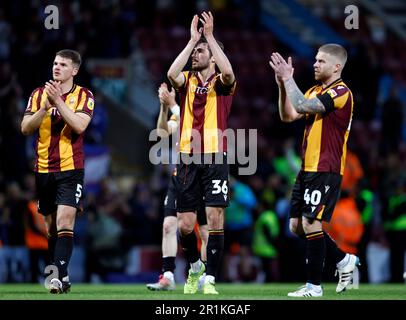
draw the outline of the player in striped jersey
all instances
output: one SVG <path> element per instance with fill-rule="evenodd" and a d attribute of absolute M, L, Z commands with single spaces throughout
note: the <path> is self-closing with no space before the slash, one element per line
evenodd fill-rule
<path fill-rule="evenodd" d="M 215 288 L 215 278 L 219 268 L 224 247 L 224 208 L 228 206 L 228 178 L 229 168 L 227 162 L 227 142 L 223 134 L 227 127 L 227 120 L 230 110 L 236 84 L 234 73 L 231 64 L 221 48 L 222 44 L 216 41 L 213 34 L 213 17 L 211 13 L 203 12 L 200 20 L 203 26 L 198 30 L 199 17 L 195 15 L 191 24 L 191 37 L 188 43 L 172 64 L 168 72 L 168 77 L 172 85 L 179 92 L 181 113 L 180 126 L 180 141 L 179 146 L 180 162 L 177 166 L 178 194 L 177 201 L 178 221 L 180 236 L 180 242 L 190 266 L 188 278 L 184 288 L 184 294 L 193 294 L 197 292 L 198 280 L 205 270 L 204 264 L 199 259 L 197 248 L 197 240 L 193 230 L 200 201 L 204 197 L 209 228 L 209 237 L 207 247 L 207 273 L 203 287 L 203 294 L 218 294 Z M 192 62 L 192 71 L 182 71 L 191 56 Z M 209 159 L 214 163 L 203 163 L 194 159 L 201 160 Z M 189 155 L 197 156 L 190 161 Z M 215 71 L 217 66 L 220 72 Z"/>
<path fill-rule="evenodd" d="M 174 276 L 176 253 L 177 255 L 177 222 L 176 199 L 177 194 L 176 187 L 176 168 L 170 178 L 167 194 L 164 203 L 164 218 L 162 234 L 162 249 L 163 273 L 159 278 L 158 282 L 154 283 L 150 283 L 146 285 L 148 289 L 155 291 L 170 291 L 176 288 Z M 160 111 L 157 122 L 158 137 L 165 138 L 177 132 L 179 125 L 180 109 L 176 102 L 174 90 L 169 91 L 166 83 L 162 83 L 158 91 L 160 102 Z M 206 216 L 203 203 L 197 211 L 197 219 L 199 226 L 199 232 L 201 240 L 200 256 L 202 261 L 206 262 L 206 248 L 208 236 L 208 229 Z M 168 110 L 171 109 L 172 115 L 168 121 Z M 204 273 L 201 278 L 204 279 Z"/>
<path fill-rule="evenodd" d="M 78 73 L 81 62 L 80 54 L 72 50 L 66 49 L 57 52 L 53 64 L 53 80 L 46 82 L 45 86 L 35 89 L 31 95 L 21 125 L 22 133 L 26 135 L 37 134 L 35 173 L 38 202 L 38 211 L 45 216 L 48 232 L 48 240 L 50 257 L 58 270 L 58 275 L 51 279 L 49 289 L 51 293 L 58 293 L 69 292 L 70 284 L 67 270 L 73 249 L 74 224 L 77 211 L 82 211 L 82 203 L 84 172 L 84 161 L 83 140 L 84 132 L 91 120 L 94 108 L 94 100 L 93 95 L 88 89 L 75 84 L 72 79 Z"/>
<path fill-rule="evenodd" d="M 321 83 L 313 87 L 303 94 L 294 81 L 292 62 L 290 56 L 287 61 L 278 53 L 272 53 L 270 64 L 274 71 L 279 90 L 279 111 L 282 121 L 289 122 L 304 118 L 306 123 L 302 146 L 302 168 L 297 177 L 292 193 L 290 219 L 290 228 L 292 232 L 300 236 L 305 236 L 306 242 L 307 284 L 298 290 L 287 295 L 294 297 L 319 297 L 323 295 L 321 280 L 326 248 L 334 257 L 339 275 L 339 282 L 335 292 L 343 292 L 352 280 L 353 271 L 358 263 L 358 258 L 354 255 L 346 254 L 339 249 L 334 241 L 322 230 L 322 221 L 330 221 L 336 202 L 339 198 L 341 182 L 344 169 L 348 138 L 353 114 L 353 98 L 350 90 L 340 77 L 347 58 L 347 52 L 343 47 L 337 44 L 326 44 L 319 48 L 314 65 L 315 79 Z"/>

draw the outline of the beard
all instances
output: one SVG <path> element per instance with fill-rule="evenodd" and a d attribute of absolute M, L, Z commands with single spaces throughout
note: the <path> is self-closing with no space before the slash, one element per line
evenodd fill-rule
<path fill-rule="evenodd" d="M 192 66 L 192 70 L 195 71 L 197 71 L 198 72 L 203 70 L 204 68 L 200 65 L 194 65 L 196 66 Z"/>
<path fill-rule="evenodd" d="M 198 72 L 208 68 L 209 67 L 209 63 L 203 64 L 205 63 L 200 63 L 193 65 L 192 63 L 192 69 L 193 71 L 197 71 Z"/>
<path fill-rule="evenodd" d="M 322 82 L 323 82 L 323 80 L 327 79 L 326 75 L 322 73 L 315 73 L 315 80 Z"/>

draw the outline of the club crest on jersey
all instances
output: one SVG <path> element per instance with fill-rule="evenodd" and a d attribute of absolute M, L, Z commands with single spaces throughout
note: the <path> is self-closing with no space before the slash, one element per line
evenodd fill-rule
<path fill-rule="evenodd" d="M 331 97 L 332 98 L 333 98 L 337 96 L 337 92 L 335 90 L 331 89 L 330 88 L 327 92 L 327 95 L 328 93 Z"/>
<path fill-rule="evenodd" d="M 75 97 L 71 97 L 69 100 L 69 104 L 72 105 L 76 102 L 76 101 Z"/>

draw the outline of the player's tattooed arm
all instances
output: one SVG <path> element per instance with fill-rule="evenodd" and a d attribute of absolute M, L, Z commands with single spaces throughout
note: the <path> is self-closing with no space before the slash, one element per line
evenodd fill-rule
<path fill-rule="evenodd" d="M 294 108 L 297 112 L 303 114 L 308 113 L 313 114 L 318 113 L 322 113 L 326 111 L 325 107 L 321 101 L 318 98 L 306 99 L 304 95 L 300 90 L 292 77 L 284 81 L 285 90 L 289 100 Z"/>

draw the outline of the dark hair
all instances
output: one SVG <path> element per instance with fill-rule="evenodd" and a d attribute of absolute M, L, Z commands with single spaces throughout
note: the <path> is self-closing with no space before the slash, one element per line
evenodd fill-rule
<path fill-rule="evenodd" d="M 208 43 L 205 37 L 203 35 L 198 42 L 197 41 L 196 46 L 200 44 L 204 44 L 203 43 L 207 44 L 208 49 L 210 53 L 210 57 L 212 54 L 209 44 L 208 46 Z M 224 46 L 222 42 L 216 40 L 216 41 L 220 48 L 224 51 Z"/>
<path fill-rule="evenodd" d="M 59 56 L 67 59 L 71 59 L 73 63 L 73 64 L 77 65 L 78 69 L 80 66 L 82 61 L 79 52 L 78 52 L 74 50 L 66 49 L 65 49 L 58 51 L 55 56 Z"/>

